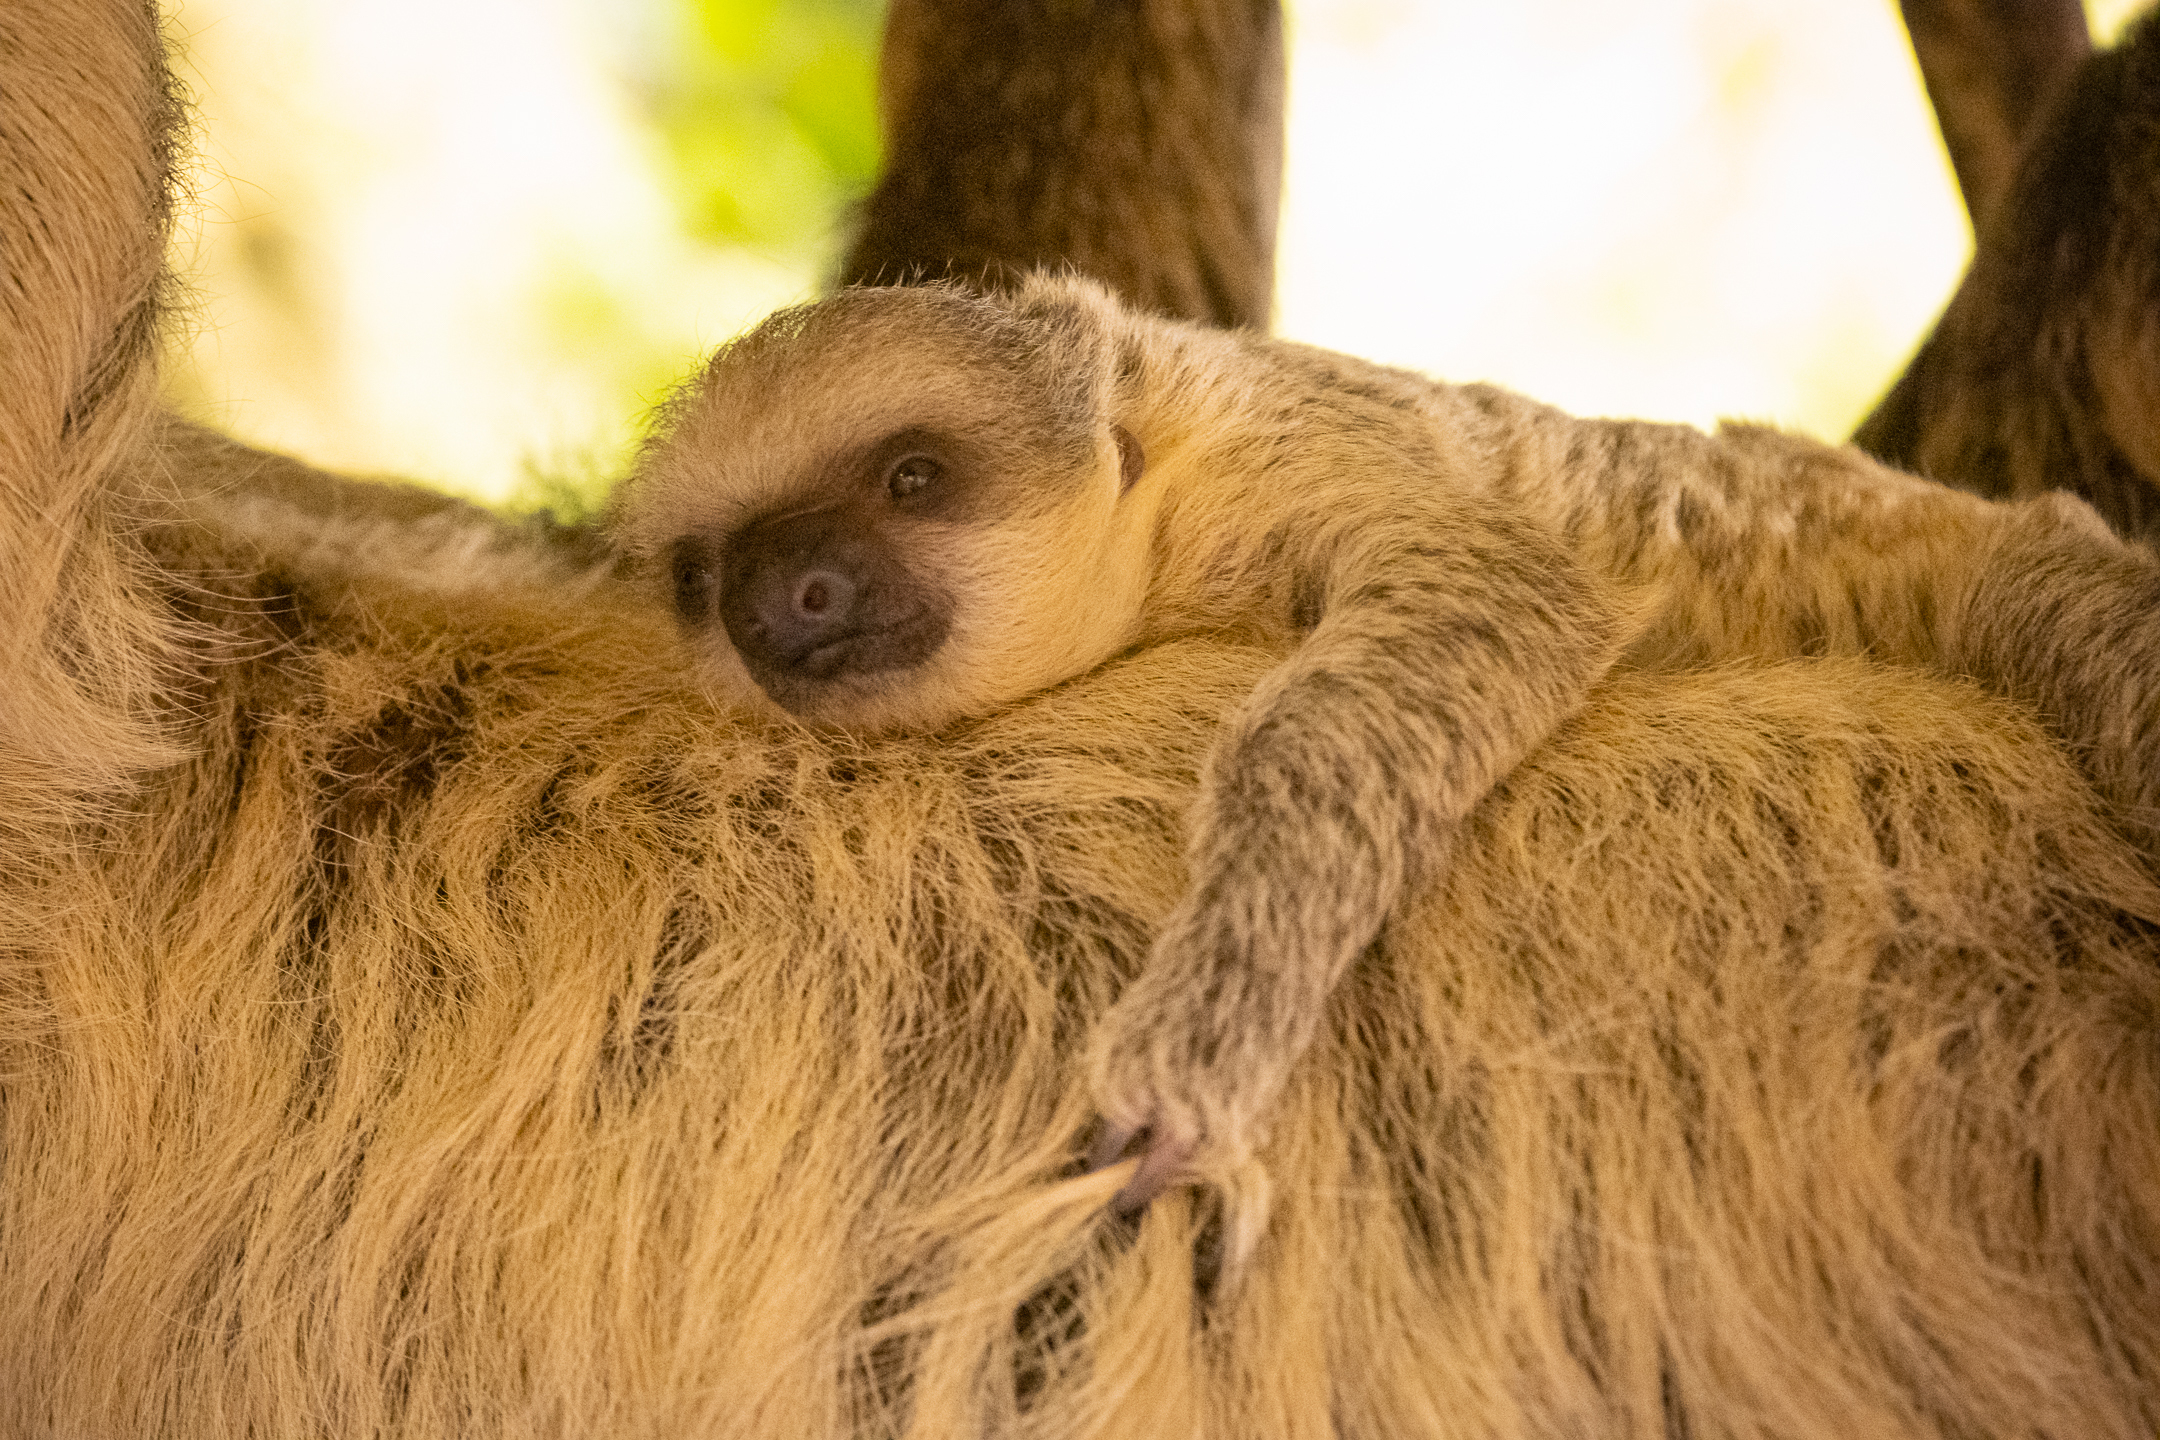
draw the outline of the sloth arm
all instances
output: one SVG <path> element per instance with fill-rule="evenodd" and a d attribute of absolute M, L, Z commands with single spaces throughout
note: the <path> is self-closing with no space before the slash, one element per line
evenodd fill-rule
<path fill-rule="evenodd" d="M 2160 565 L 2147 548 L 2121 540 L 2084 502 L 2057 492 L 2014 503 L 1985 500 L 1886 467 L 1858 452 L 1752 425 L 1727 425 L 1715 437 L 1680 425 L 1578 420 L 1500 390 L 1436 390 L 1435 407 L 1482 434 L 1494 494 L 1534 513 L 1565 537 L 1580 562 L 1643 598 L 1646 622 L 1628 659 L 1667 667 L 1816 654 L 1857 654 L 1967 680 L 2034 707 L 2075 755 L 2124 830 L 2149 854 L 2160 854 Z"/>
<path fill-rule="evenodd" d="M 1383 368 L 1277 345 L 1281 374 L 1184 431 L 1234 439 L 1172 447 L 1173 489 L 1159 521 L 1155 629 L 1279 620 L 1310 629 L 1233 719 L 1209 760 L 1191 830 L 1189 890 L 1160 933 L 1147 967 L 1106 1019 L 1091 1059 L 1106 1126 L 1094 1158 L 1105 1163 L 1145 1130 L 1148 1144 L 1121 1203 L 1144 1204 L 1207 1145 L 1210 1167 L 1240 1163 L 1343 970 L 1371 942 L 1414 874 L 1441 861 L 1452 827 L 1574 708 L 1614 659 L 1666 667 L 1845 653 L 1928 668 L 2033 704 L 2069 744 L 2124 827 L 2152 854 L 2160 823 L 2160 564 L 2117 538 L 2079 501 L 2055 494 L 2013 506 L 1988 502 L 1883 467 L 1854 451 L 1744 425 L 1711 436 L 1683 426 L 1578 419 L 1496 388 L 1435 386 Z M 1198 387 L 1167 387 L 1187 406 Z"/>
<path fill-rule="evenodd" d="M 1207 1146 L 1206 1176 L 1220 1180 L 1245 1159 L 1290 1068 L 1311 1042 L 1337 979 L 1370 944 L 1410 883 L 1442 862 L 1454 826 L 1578 705 L 1624 644 L 1623 607 L 1539 519 L 1473 494 L 1417 427 L 1368 398 L 1295 385 L 1279 407 L 1202 430 L 1244 438 L 1174 455 L 1157 533 L 1155 621 L 1170 630 L 1240 624 L 1302 632 L 1302 638 L 1231 719 L 1208 759 L 1190 829 L 1188 890 L 1159 933 L 1147 965 L 1103 1022 L 1091 1059 L 1105 1124 L 1093 1160 L 1105 1165 L 1146 1131 L 1142 1163 L 1119 1197 L 1126 1209 L 1146 1203 Z"/>

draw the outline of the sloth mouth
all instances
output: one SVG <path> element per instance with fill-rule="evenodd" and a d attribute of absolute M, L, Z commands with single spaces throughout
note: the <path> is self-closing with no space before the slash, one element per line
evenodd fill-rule
<path fill-rule="evenodd" d="M 794 713 L 814 707 L 837 691 L 877 676 L 887 676 L 917 667 L 941 646 L 946 626 L 930 615 L 916 614 L 886 624 L 858 626 L 844 633 L 819 638 L 815 643 L 789 654 L 766 642 L 764 636 L 748 635 L 735 647 L 756 683 L 778 704 Z"/>
<path fill-rule="evenodd" d="M 867 649 L 873 649 L 883 630 L 865 627 L 818 642 L 802 653 L 786 666 L 787 673 L 798 678 L 821 682 L 840 678 L 850 670 L 867 668 L 850 662 Z"/>

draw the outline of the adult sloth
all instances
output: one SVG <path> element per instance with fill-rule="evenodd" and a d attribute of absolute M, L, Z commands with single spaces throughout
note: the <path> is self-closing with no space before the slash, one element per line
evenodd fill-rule
<path fill-rule="evenodd" d="M 1075 1058 L 1180 889 L 1180 818 L 1214 725 L 1276 656 L 1229 639 L 1167 643 L 939 740 L 840 741 L 708 708 L 644 603 L 560 550 L 451 504 L 331 479 L 157 420 L 150 399 L 170 108 L 152 20 L 125 0 L 23 0 L 0 11 L 0 483 L 6 648 L 0 651 L 0 1432 L 13 1434 L 1444 1435 L 2149 1435 L 2160 1368 L 2160 980 L 2151 933 L 2160 895 L 2031 719 L 1969 691 L 1844 661 L 1614 680 L 1472 816 L 1444 886 L 1420 896 L 1344 983 L 1273 1124 L 1271 1224 L 1244 1268 L 1221 1281 L 1211 1201 L 1174 1192 L 1132 1224 L 1105 1213 L 1117 1175 L 1078 1176 L 1090 1106 Z"/>

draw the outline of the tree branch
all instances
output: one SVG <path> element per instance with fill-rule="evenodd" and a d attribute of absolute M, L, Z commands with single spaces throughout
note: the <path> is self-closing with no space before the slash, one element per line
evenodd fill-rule
<path fill-rule="evenodd" d="M 2124 533 L 2160 538 L 2160 13 L 2143 19 L 2117 48 L 2093 57 L 2058 95 L 2035 131 L 1996 211 L 1980 229 L 1974 259 L 1945 312 L 1907 370 L 1852 438 L 1883 460 L 1986 495 L 2013 498 L 2060 487 L 2082 495 Z"/>
<path fill-rule="evenodd" d="M 2021 143 L 2046 100 L 2092 51 L 2090 35 L 2081 0 L 1901 0 L 1901 11 L 1962 192 L 1977 231 L 1999 204 L 2014 172 Z"/>
<path fill-rule="evenodd" d="M 1173 316 L 1232 326 L 1265 326 L 1270 315 L 1282 147 L 1283 51 L 1277 0 L 895 0 L 888 21 L 880 86 L 886 154 L 882 178 L 861 209 L 859 233 L 839 276 L 843 283 L 905 283 L 948 275 L 994 285 L 1034 268 L 1067 266 L 1107 282 L 1131 303 Z"/>

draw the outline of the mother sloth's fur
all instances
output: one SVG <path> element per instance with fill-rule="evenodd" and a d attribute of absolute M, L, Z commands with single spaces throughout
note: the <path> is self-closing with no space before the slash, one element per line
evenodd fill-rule
<path fill-rule="evenodd" d="M 0 390 L 0 491 L 21 512 L 0 541 L 10 619 L 0 737 L 0 1431 L 10 1435 L 1000 1435 L 2151 1436 L 2160 1414 L 2160 897 L 2030 720 L 1964 690 L 1846 663 L 1620 679 L 1477 813 L 1444 889 L 1420 898 L 1346 984 L 1272 1131 L 1272 1227 L 1235 1284 L 1214 1284 L 1206 1205 L 1173 1193 L 1128 1227 L 1102 1214 L 1114 1179 L 1072 1176 L 1089 1110 L 1073 1057 L 1180 888 L 1178 818 L 1213 726 L 1273 657 L 1218 643 L 1164 645 L 942 740 L 844 744 L 709 711 L 636 603 L 479 519 L 309 477 L 145 417 L 147 348 L 121 320 L 149 302 L 156 186 L 73 183 L 86 162 L 151 169 L 162 94 L 148 29 L 122 5 L 28 0 L 0 9 L 2 363 L 46 384 Z M 104 144 L 49 165 L 48 115 Z"/>

